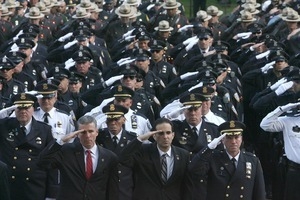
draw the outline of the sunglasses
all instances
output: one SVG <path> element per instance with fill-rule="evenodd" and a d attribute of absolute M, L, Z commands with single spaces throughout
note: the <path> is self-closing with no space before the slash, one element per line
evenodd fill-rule
<path fill-rule="evenodd" d="M 127 79 L 128 78 L 132 80 L 136 78 L 136 76 L 124 76 L 123 79 Z"/>
<path fill-rule="evenodd" d="M 158 53 L 162 50 L 151 50 L 151 53 Z"/>
<path fill-rule="evenodd" d="M 200 41 L 207 40 L 209 39 L 207 38 L 199 38 Z"/>

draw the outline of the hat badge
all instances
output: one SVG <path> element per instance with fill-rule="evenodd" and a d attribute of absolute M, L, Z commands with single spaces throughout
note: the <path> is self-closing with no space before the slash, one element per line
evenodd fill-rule
<path fill-rule="evenodd" d="M 4 63 L 8 62 L 7 61 L 6 57 L 3 57 L 2 62 Z"/>
<path fill-rule="evenodd" d="M 114 111 L 115 109 L 115 105 L 113 104 L 111 104 L 109 109 L 110 111 Z"/>
<path fill-rule="evenodd" d="M 191 94 L 190 97 L 191 102 L 192 101 L 196 100 L 195 95 L 196 94 Z"/>
<path fill-rule="evenodd" d="M 16 52 L 13 52 L 12 55 L 15 56 L 16 56 Z"/>
<path fill-rule="evenodd" d="M 20 42 L 22 43 L 25 43 L 25 39 L 23 38 L 22 37 Z"/>
<path fill-rule="evenodd" d="M 207 87 L 203 87 L 203 90 L 202 91 L 204 94 L 207 93 Z"/>
<path fill-rule="evenodd" d="M 230 123 L 229 127 L 231 128 L 235 128 L 235 122 L 234 121 L 230 121 Z"/>
<path fill-rule="evenodd" d="M 81 51 L 79 51 L 78 54 L 79 57 L 83 57 L 83 52 Z"/>
<path fill-rule="evenodd" d="M 118 92 L 122 92 L 122 87 L 123 86 L 119 85 L 117 90 Z"/>
<path fill-rule="evenodd" d="M 25 93 L 21 93 L 20 98 L 21 99 L 23 100 L 26 99 L 26 94 Z"/>
<path fill-rule="evenodd" d="M 43 90 L 47 90 L 48 89 L 48 85 L 46 84 L 47 83 L 43 84 Z"/>
<path fill-rule="evenodd" d="M 55 72 L 59 72 L 59 67 L 55 67 Z"/>

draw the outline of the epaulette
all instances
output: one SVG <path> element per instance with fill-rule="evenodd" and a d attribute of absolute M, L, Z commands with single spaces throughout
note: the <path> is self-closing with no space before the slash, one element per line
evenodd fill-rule
<path fill-rule="evenodd" d="M 127 133 L 132 136 L 137 137 L 137 134 L 134 132 L 130 132 L 128 131 Z"/>
<path fill-rule="evenodd" d="M 56 108 L 56 111 L 67 115 L 70 116 L 70 113 L 67 112 L 63 110 L 59 109 Z"/>
<path fill-rule="evenodd" d="M 250 152 L 242 151 L 242 153 L 248 156 L 255 157 L 256 157 L 256 155 Z"/>
<path fill-rule="evenodd" d="M 141 113 L 139 112 L 134 111 L 133 114 L 144 118 L 147 119 L 147 117 Z"/>

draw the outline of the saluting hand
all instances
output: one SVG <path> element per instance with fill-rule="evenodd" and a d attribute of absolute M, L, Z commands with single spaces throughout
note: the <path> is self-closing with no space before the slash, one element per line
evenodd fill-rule
<path fill-rule="evenodd" d="M 138 139 L 143 142 L 146 141 L 152 136 L 157 133 L 161 132 L 161 130 L 156 130 L 158 131 L 147 132 L 149 133 L 143 134 L 138 136 Z"/>
<path fill-rule="evenodd" d="M 61 139 L 62 141 L 62 142 L 66 143 L 70 141 L 72 139 L 76 138 L 77 137 L 79 133 L 81 133 L 85 131 L 84 129 L 80 129 L 82 130 L 75 131 L 71 133 L 66 135 Z"/>

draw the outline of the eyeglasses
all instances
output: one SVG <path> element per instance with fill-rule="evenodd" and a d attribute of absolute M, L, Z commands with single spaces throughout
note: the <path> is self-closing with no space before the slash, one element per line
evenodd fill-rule
<path fill-rule="evenodd" d="M 136 76 L 124 76 L 123 79 L 131 78 L 130 79 L 132 80 L 136 78 Z"/>

